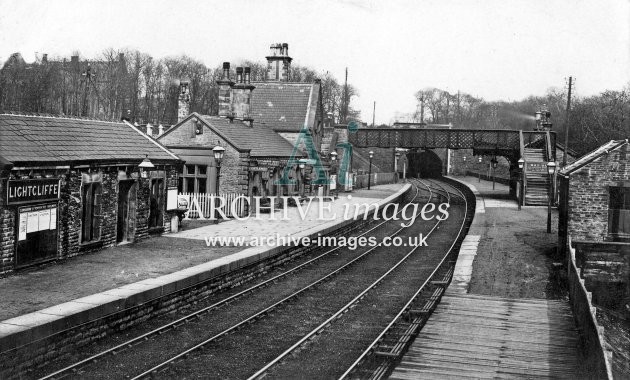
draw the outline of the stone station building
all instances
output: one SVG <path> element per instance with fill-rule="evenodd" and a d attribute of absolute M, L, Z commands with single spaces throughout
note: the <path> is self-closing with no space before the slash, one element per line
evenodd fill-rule
<path fill-rule="evenodd" d="M 567 257 L 569 244 L 575 249 L 577 265 L 582 271 L 587 287 L 593 294 L 593 301 L 599 306 L 625 313 L 630 317 L 630 146 L 627 140 L 612 140 L 563 168 L 558 174 L 559 190 L 559 220 L 558 231 L 559 237 L 558 248 L 560 257 Z"/>
<path fill-rule="evenodd" d="M 177 156 L 127 122 L 112 122 L 58 117 L 0 114 L 0 273 L 7 273 L 27 266 L 79 255 L 112 245 L 132 242 L 148 237 L 150 233 L 169 232 L 174 213 L 167 210 L 167 189 L 177 187 L 177 174 L 182 162 Z M 145 168 L 138 167 L 143 161 Z"/>

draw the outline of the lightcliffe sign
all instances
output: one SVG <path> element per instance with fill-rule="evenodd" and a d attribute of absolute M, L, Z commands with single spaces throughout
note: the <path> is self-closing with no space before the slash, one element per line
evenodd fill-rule
<path fill-rule="evenodd" d="M 7 205 L 20 204 L 55 200 L 59 199 L 60 191 L 60 183 L 59 179 L 28 179 L 24 180 L 9 180 L 7 186 Z"/>

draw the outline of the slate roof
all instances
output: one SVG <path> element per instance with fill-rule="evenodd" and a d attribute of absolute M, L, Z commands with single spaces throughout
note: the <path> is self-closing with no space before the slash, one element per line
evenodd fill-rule
<path fill-rule="evenodd" d="M 293 150 L 293 145 L 278 134 L 267 127 L 262 125 L 255 120 L 252 127 L 236 119 L 231 122 L 226 118 L 215 116 L 201 115 L 195 112 L 186 118 L 163 134 L 160 138 L 167 135 L 173 131 L 193 117 L 203 121 L 207 127 L 222 137 L 226 141 L 240 151 L 250 151 L 250 156 L 255 157 L 281 157 L 286 158 L 291 157 Z M 300 150 L 299 157 L 304 154 Z M 189 142 L 186 146 L 192 146 Z M 168 145 L 174 147 L 175 145 Z"/>
<path fill-rule="evenodd" d="M 260 82 L 252 83 L 256 88 L 252 91 L 250 114 L 255 123 L 262 124 L 276 131 L 295 132 L 299 132 L 304 126 L 309 108 L 309 100 L 312 92 L 314 96 L 319 96 L 319 92 L 315 83 Z M 315 108 L 310 112 L 316 112 Z M 307 126 L 309 129 L 313 126 Z"/>
<path fill-rule="evenodd" d="M 151 161 L 158 162 L 179 161 L 178 157 L 158 143 L 128 123 L 57 117 L 7 114 L 0 114 L 0 151 L 3 158 L 13 163 L 66 164 L 92 162 L 138 162 L 148 156 Z"/>
<path fill-rule="evenodd" d="M 587 165 L 603 155 L 618 149 L 629 143 L 627 139 L 625 140 L 612 140 L 587 154 L 583 156 L 574 162 L 568 165 L 558 172 L 560 175 L 567 176 Z"/>

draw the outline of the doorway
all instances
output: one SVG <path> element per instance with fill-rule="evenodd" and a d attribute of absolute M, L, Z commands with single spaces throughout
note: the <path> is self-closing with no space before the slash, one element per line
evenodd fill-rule
<path fill-rule="evenodd" d="M 136 209 L 137 198 L 136 185 L 135 180 L 119 180 L 117 227 L 117 243 L 125 243 L 133 241 L 135 233 Z"/>

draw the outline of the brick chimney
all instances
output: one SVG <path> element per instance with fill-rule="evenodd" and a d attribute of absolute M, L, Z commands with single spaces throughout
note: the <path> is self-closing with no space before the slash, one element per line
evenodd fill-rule
<path fill-rule="evenodd" d="M 219 105 L 218 115 L 221 117 L 232 117 L 232 89 L 234 82 L 230 80 L 230 62 L 223 62 L 223 74 L 221 79 L 216 82 L 219 87 L 218 97 Z"/>
<path fill-rule="evenodd" d="M 180 122 L 190 114 L 190 100 L 189 83 L 189 79 L 181 79 L 179 86 L 178 109 L 178 123 Z"/>
<path fill-rule="evenodd" d="M 270 55 L 266 57 L 268 62 L 267 71 L 267 80 L 277 82 L 288 82 L 289 78 L 290 64 L 292 59 L 288 54 L 288 44 L 286 43 L 270 45 Z"/>
<path fill-rule="evenodd" d="M 251 83 L 251 68 L 247 67 L 243 68 L 239 66 L 236 70 L 237 75 L 236 82 L 233 86 L 232 93 L 232 102 L 233 116 L 238 119 L 240 119 L 247 123 L 251 126 L 253 123 L 253 118 L 251 118 L 250 113 L 251 94 L 255 87 Z"/>

